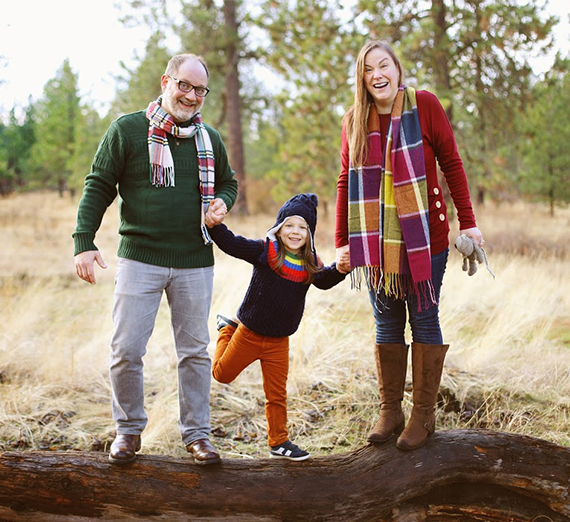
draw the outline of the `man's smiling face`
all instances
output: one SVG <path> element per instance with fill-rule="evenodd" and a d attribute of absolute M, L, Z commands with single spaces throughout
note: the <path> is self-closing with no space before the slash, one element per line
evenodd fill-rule
<path fill-rule="evenodd" d="M 197 96 L 194 89 L 187 93 L 181 91 L 178 87 L 178 83 L 171 77 L 167 75 L 163 75 L 161 80 L 162 96 L 162 108 L 172 116 L 176 123 L 182 123 L 188 121 L 196 114 L 200 111 L 204 101 L 204 97 Z M 179 80 L 183 81 L 197 87 L 207 87 L 208 81 L 208 76 L 204 67 L 197 59 L 189 58 L 179 68 L 174 77 Z"/>

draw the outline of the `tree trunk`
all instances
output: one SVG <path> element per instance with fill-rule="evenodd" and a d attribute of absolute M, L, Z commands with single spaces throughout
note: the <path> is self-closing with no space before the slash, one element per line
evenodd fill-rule
<path fill-rule="evenodd" d="M 432 0 L 431 14 L 434 30 L 433 59 L 434 75 L 436 92 L 439 98 L 444 100 L 445 110 L 449 120 L 453 125 L 453 110 L 450 65 L 453 58 L 450 54 L 450 48 L 446 15 L 447 9 L 444 0 Z"/>
<path fill-rule="evenodd" d="M 479 206 L 484 206 L 488 184 L 492 177 L 490 162 L 494 154 L 495 144 L 489 142 L 492 128 L 496 123 L 493 119 L 492 115 L 488 109 L 488 98 L 486 92 L 486 87 L 483 81 L 484 76 L 483 63 L 483 51 L 479 45 L 474 51 L 475 68 L 476 104 L 479 123 L 478 127 L 480 140 L 481 161 L 483 170 L 482 179 L 478 180 L 477 191 L 477 202 Z M 480 5 L 476 3 L 475 10 L 475 17 L 479 28 L 482 23 L 482 14 Z"/>
<path fill-rule="evenodd" d="M 438 97 L 443 104 L 447 116 L 453 127 L 453 98 L 451 82 L 450 65 L 453 58 L 450 54 L 450 44 L 448 34 L 448 27 L 446 17 L 447 9 L 444 0 L 433 0 L 431 7 L 431 18 L 433 22 L 433 39 L 434 43 L 432 52 L 433 60 L 435 88 Z M 442 195 L 448 208 L 449 218 L 456 213 L 451 196 L 450 191 L 442 171 L 438 167 L 438 179 L 443 192 Z"/>
<path fill-rule="evenodd" d="M 239 185 L 237 201 L 234 206 L 234 211 L 242 215 L 247 215 L 248 211 L 246 195 L 246 184 L 244 152 L 241 115 L 241 101 L 238 62 L 238 45 L 239 39 L 235 0 L 225 0 L 223 8 L 224 16 L 228 33 L 227 37 L 226 56 L 227 61 L 226 68 L 227 114 L 228 130 L 228 149 L 229 159 Z"/>
<path fill-rule="evenodd" d="M 555 210 L 555 192 L 554 187 L 552 181 L 554 179 L 553 168 L 551 164 L 549 164 L 548 170 L 549 174 L 549 178 L 551 181 L 551 186 L 549 190 L 549 196 L 550 216 L 554 218 Z"/>
<path fill-rule="evenodd" d="M 0 457 L 0 520 L 12 522 L 27 521 L 57 522 L 97 520 L 104 521 L 230 521 L 234 522 L 279 521 L 341 522 L 494 521 L 525 522 L 535 521 L 566 522 L 570 521 L 570 449 L 530 437 L 480 430 L 455 430 L 435 433 L 421 449 L 409 452 L 397 451 L 394 441 L 378 446 L 369 445 L 349 454 L 313 458 L 302 463 L 264 459 L 224 459 L 220 465 L 198 466 L 189 460 L 162 456 L 140 455 L 132 465 L 124 467 L 110 465 L 106 454 L 75 452 L 8 452 Z"/>

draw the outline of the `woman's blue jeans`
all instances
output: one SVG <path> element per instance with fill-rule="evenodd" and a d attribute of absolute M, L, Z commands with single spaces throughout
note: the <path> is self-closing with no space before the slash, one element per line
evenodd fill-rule
<path fill-rule="evenodd" d="M 370 290 L 369 295 L 373 310 L 376 326 L 376 344 L 406 344 L 405 337 L 406 320 L 408 313 L 412 334 L 412 341 L 424 344 L 444 344 L 439 321 L 439 306 L 432 303 L 429 308 L 418 311 L 417 296 L 411 295 L 404 299 L 396 299 L 386 296 L 382 289 L 379 294 Z M 441 287 L 449 253 L 449 248 L 442 252 L 431 257 L 432 281 L 437 301 L 439 301 Z"/>

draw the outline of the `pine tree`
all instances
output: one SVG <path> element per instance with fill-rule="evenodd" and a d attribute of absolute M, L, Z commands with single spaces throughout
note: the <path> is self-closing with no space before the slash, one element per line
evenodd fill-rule
<path fill-rule="evenodd" d="M 31 151 L 32 177 L 38 181 L 41 186 L 56 186 L 62 196 L 67 187 L 67 183 L 72 173 L 71 161 L 75 152 L 76 129 L 80 115 L 80 101 L 77 84 L 77 76 L 72 70 L 68 60 L 66 59 L 54 78 L 48 81 L 44 89 L 42 98 L 36 105 L 36 141 Z"/>
<path fill-rule="evenodd" d="M 131 71 L 122 61 L 121 65 L 125 73 L 118 79 L 121 85 L 118 89 L 112 104 L 110 112 L 113 117 L 128 113 L 146 109 L 149 103 L 161 94 L 161 79 L 171 54 L 163 43 L 164 38 L 161 32 L 157 30 L 149 39 L 145 47 L 143 56 L 137 56 L 138 65 Z"/>
<path fill-rule="evenodd" d="M 77 192 L 81 193 L 85 177 L 90 171 L 91 165 L 101 139 L 112 119 L 110 114 L 103 118 L 101 118 L 97 111 L 91 107 L 82 104 L 80 110 L 75 129 L 75 144 L 73 154 L 68 163 L 71 173 L 68 179 L 67 184 L 72 198 Z"/>
<path fill-rule="evenodd" d="M 35 132 L 35 110 L 34 106 L 30 101 L 21 118 L 17 117 L 15 107 L 10 112 L 8 126 L 0 125 L 0 195 L 6 195 L 12 193 L 16 187 L 24 185 L 26 181 L 31 150 L 35 142 L 36 137 Z"/>
<path fill-rule="evenodd" d="M 420 87 L 430 89 L 438 96 L 455 128 L 462 155 L 466 163 L 466 170 L 474 177 L 478 198 L 482 203 L 486 191 L 496 189 L 503 181 L 501 174 L 505 169 L 497 169 L 497 164 L 510 159 L 500 152 L 517 139 L 514 124 L 517 114 L 527 103 L 531 74 L 528 57 L 531 53 L 539 54 L 549 48 L 551 30 L 556 18 L 544 16 L 542 2 L 535 0 L 522 4 L 517 0 L 506 0 L 499 2 L 492 0 L 432 0 L 426 3 L 415 0 L 361 0 L 356 8 L 363 31 L 369 32 L 371 37 L 386 39 L 394 44 L 414 82 Z"/>
<path fill-rule="evenodd" d="M 243 88 L 240 78 L 240 68 L 247 54 L 244 38 L 242 34 L 244 21 L 242 2 L 238 0 L 224 0 L 221 8 L 212 0 L 195 0 L 182 2 L 182 14 L 184 22 L 178 25 L 176 30 L 181 42 L 185 43 L 185 51 L 203 56 L 207 63 L 210 71 L 210 79 L 209 84 L 211 91 L 205 104 L 204 113 L 224 137 L 228 150 L 229 159 L 239 185 L 238 198 L 232 211 L 244 215 L 248 213 L 247 196 L 247 184 L 243 135 Z"/>
<path fill-rule="evenodd" d="M 339 2 L 329 2 L 322 0 L 298 0 L 293 3 L 271 0 L 263 3 L 262 13 L 257 19 L 257 24 L 269 34 L 270 45 L 264 47 L 263 59 L 267 65 L 284 78 L 284 87 L 275 99 L 281 112 L 276 122 L 278 137 L 278 151 L 268 175 L 275 184 L 273 191 L 275 199 L 284 200 L 293 193 L 310 191 L 318 193 L 325 213 L 336 192 L 336 182 L 340 169 L 340 139 L 342 118 L 352 98 L 351 89 L 347 81 L 360 42 L 354 39 L 344 27 L 340 15 L 341 8 Z"/>
<path fill-rule="evenodd" d="M 565 60 L 558 58 L 556 64 L 543 81 L 535 84 L 533 91 L 534 102 L 528 106 L 524 114 L 521 127 L 525 140 L 523 150 L 523 166 L 520 177 L 521 187 L 524 193 L 540 200 L 548 202 L 552 216 L 556 206 L 570 203 L 570 150 L 568 146 L 570 142 L 570 57 Z"/>

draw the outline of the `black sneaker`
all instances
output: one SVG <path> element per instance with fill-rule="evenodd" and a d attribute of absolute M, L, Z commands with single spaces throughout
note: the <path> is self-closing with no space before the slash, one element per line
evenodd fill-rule
<path fill-rule="evenodd" d="M 234 320 L 218 314 L 216 318 L 217 322 L 217 329 L 218 331 L 222 328 L 226 326 L 231 326 L 237 329 L 238 325 L 238 323 Z"/>
<path fill-rule="evenodd" d="M 290 441 L 288 440 L 283 443 L 277 446 L 271 447 L 270 454 L 270 458 L 282 458 L 290 460 L 298 461 L 302 461 L 307 459 L 311 456 L 308 452 L 301 449 Z"/>

